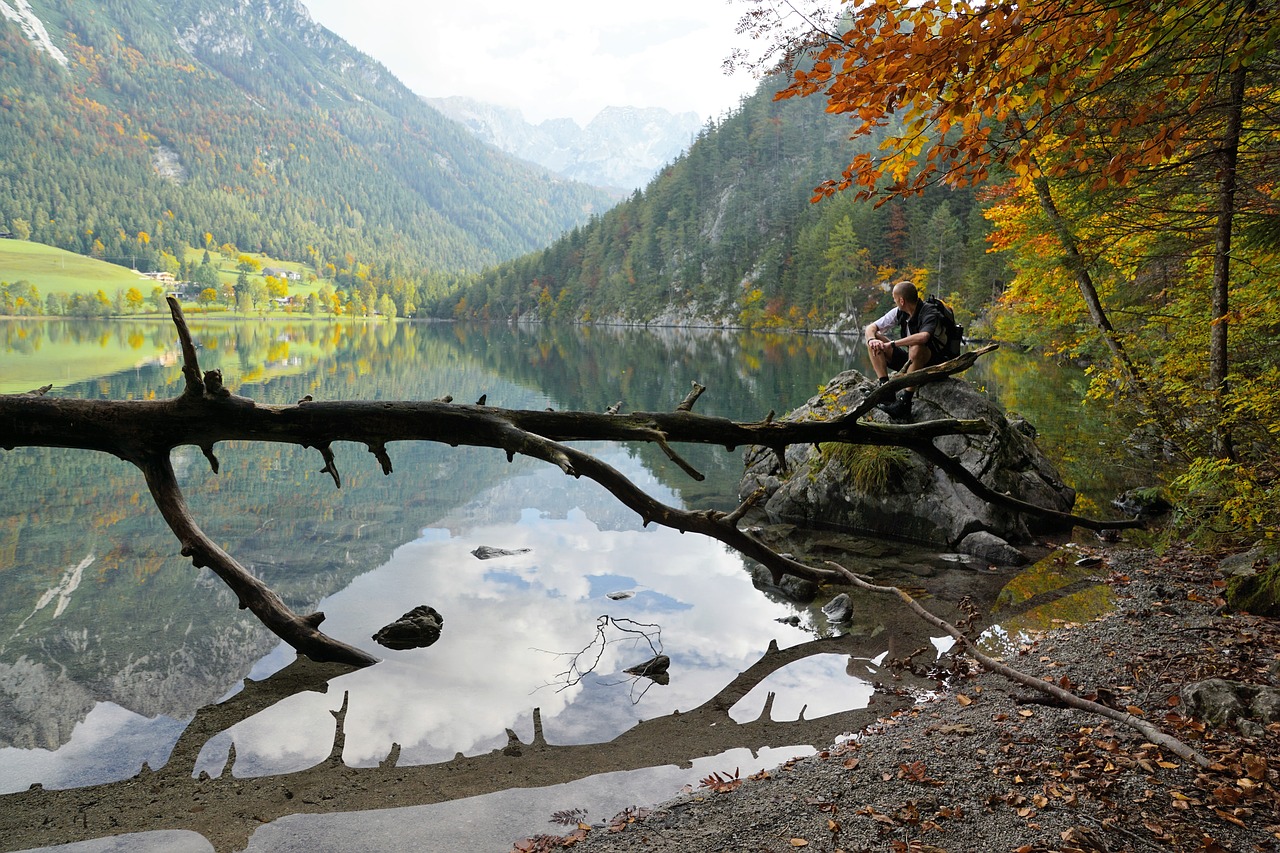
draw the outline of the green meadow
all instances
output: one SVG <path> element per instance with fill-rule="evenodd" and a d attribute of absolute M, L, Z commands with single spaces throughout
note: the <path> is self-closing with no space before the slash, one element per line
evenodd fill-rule
<path fill-rule="evenodd" d="M 217 269 L 220 281 L 226 284 L 234 284 L 237 280 L 239 273 L 237 266 L 238 258 L 242 256 L 251 258 L 260 264 L 260 270 L 270 267 L 285 269 L 298 273 L 301 279 L 290 283 L 289 288 L 291 292 L 309 292 L 316 288 L 302 285 L 311 269 L 303 263 L 278 260 L 261 253 L 245 252 L 239 253 L 236 259 L 228 259 L 212 248 L 209 252 L 211 261 Z M 202 262 L 206 250 L 188 247 L 183 258 L 190 264 L 196 265 Z"/>
<path fill-rule="evenodd" d="M 172 321 L 165 319 L 116 319 L 0 318 L 0 394 L 23 393 L 52 383 L 56 395 L 68 386 L 129 371 L 146 364 L 162 363 L 172 370 L 176 381 L 180 367 L 177 337 Z M 193 335 L 200 345 L 202 368 L 220 368 L 229 387 L 303 372 L 327 354 L 349 333 L 350 324 L 318 323 L 306 317 L 276 317 L 273 322 L 242 319 L 209 319 L 203 315 L 187 315 Z"/>
<path fill-rule="evenodd" d="M 48 384 L 61 387 L 119 373 L 159 359 L 169 361 L 175 358 L 175 333 L 167 312 L 156 312 L 150 299 L 155 283 L 131 269 L 33 242 L 0 238 L 0 285 L 26 281 L 37 289 L 41 299 L 51 293 L 91 295 L 101 290 L 108 298 L 135 286 L 144 296 L 143 311 L 108 321 L 66 318 L 0 318 L 0 394 L 25 392 Z M 255 339 L 255 357 L 249 358 L 243 344 L 236 358 L 219 358 L 219 363 L 206 365 L 220 367 L 228 381 L 253 382 L 299 370 L 299 355 L 308 364 L 317 357 L 306 337 L 283 329 L 287 325 L 332 323 L 333 317 L 309 315 L 301 310 L 255 312 L 254 322 L 268 321 L 272 331 L 254 337 L 230 331 L 250 319 L 220 305 L 214 308 L 189 302 L 182 306 L 190 323 L 203 327 L 207 356 L 215 356 L 217 339 Z M 216 256 L 222 282 L 234 283 L 240 273 L 224 257 Z M 296 299 L 316 290 L 320 283 L 315 281 L 289 282 L 289 291 Z M 305 266 L 252 255 L 263 267 L 278 266 L 307 274 Z M 292 359 L 281 358 L 275 336 L 286 338 Z M 192 250 L 187 257 L 198 263 L 204 252 Z M 371 318 L 343 317 L 349 322 L 369 322 Z M 224 329 L 216 325 L 219 321 L 231 323 Z"/>
<path fill-rule="evenodd" d="M 154 284 L 128 268 L 34 242 L 0 238 L 0 282 L 12 283 L 24 280 L 35 286 L 42 296 L 56 292 L 71 294 L 83 293 L 92 294 L 100 290 L 110 297 L 117 289 L 136 287 L 147 296 Z"/>

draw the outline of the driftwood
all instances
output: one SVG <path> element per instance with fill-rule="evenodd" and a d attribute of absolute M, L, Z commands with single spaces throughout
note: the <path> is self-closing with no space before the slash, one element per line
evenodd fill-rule
<path fill-rule="evenodd" d="M 596 481 L 645 521 L 714 538 L 767 567 L 776 583 L 785 574 L 818 581 L 841 579 L 839 572 L 804 564 L 771 549 L 738 523 L 761 495 L 751 495 L 733 512 L 685 510 L 656 501 L 613 467 L 566 443 L 585 440 L 654 442 L 692 478 L 703 478 L 672 446 L 679 443 L 768 447 L 782 459 L 788 445 L 829 442 L 903 447 L 921 454 L 985 500 L 1060 521 L 1095 528 L 1131 526 L 1132 522 L 1106 522 L 1043 509 L 992 491 L 932 443 L 939 436 L 988 432 L 984 421 L 947 419 L 900 426 L 863 420 L 862 416 L 906 384 L 921 385 L 961 373 L 995 345 L 973 350 L 949 362 L 894 379 L 874 390 L 860 406 L 837 420 L 804 422 L 775 421 L 772 412 L 761 422 L 745 423 L 694 414 L 692 408 L 704 388 L 698 386 L 670 413 L 603 413 L 512 410 L 487 405 L 483 396 L 475 405 L 455 404 L 447 397 L 431 401 L 322 402 L 307 398 L 294 405 L 263 405 L 225 389 L 220 371 L 201 372 L 195 346 L 177 300 L 168 299 L 182 350 L 185 388 L 178 397 L 157 401 L 66 400 L 47 396 L 50 385 L 25 394 L 0 395 L 0 448 L 38 446 L 96 450 L 127 460 L 142 471 L 156 505 L 193 564 L 213 570 L 268 629 L 310 659 L 364 666 L 377 661 L 370 654 L 319 632 L 324 613 L 298 614 L 206 535 L 191 515 L 170 463 L 170 452 L 181 445 L 199 446 L 215 473 L 220 465 L 213 449 L 218 442 L 237 440 L 283 442 L 317 449 L 336 487 L 342 484 L 331 445 L 339 441 L 363 443 L 388 475 L 393 471 L 388 445 L 396 441 L 428 441 L 504 449 L 511 460 L 518 454 L 550 462 L 567 474 Z"/>

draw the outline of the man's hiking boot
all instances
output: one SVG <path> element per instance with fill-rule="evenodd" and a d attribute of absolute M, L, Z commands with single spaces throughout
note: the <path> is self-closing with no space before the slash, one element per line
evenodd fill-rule
<path fill-rule="evenodd" d="M 878 407 L 887 414 L 894 420 L 905 420 L 910 417 L 912 406 L 912 399 L 910 395 L 904 393 L 899 395 L 894 399 L 890 401 L 878 404 Z"/>

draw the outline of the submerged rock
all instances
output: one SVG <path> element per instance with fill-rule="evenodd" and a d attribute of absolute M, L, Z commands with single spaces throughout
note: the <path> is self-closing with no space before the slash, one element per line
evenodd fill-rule
<path fill-rule="evenodd" d="M 396 650 L 404 650 L 430 646 L 438 640 L 442 630 L 443 618 L 433 607 L 423 605 L 416 607 L 393 622 L 378 630 L 372 638 L 381 645 Z"/>
<path fill-rule="evenodd" d="M 965 552 L 1002 564 L 1019 564 L 1026 560 L 1014 546 L 1033 543 L 1036 534 L 1055 529 L 1061 525 L 987 503 L 918 455 L 899 448 L 838 445 L 798 445 L 787 448 L 785 471 L 771 450 L 754 446 L 746 452 L 746 470 L 738 492 L 744 497 L 762 486 L 767 497 L 762 506 L 770 518 L 816 528 L 837 528 L 920 542 Z M 1047 509 L 1069 513 L 1076 497 L 1034 442 L 1035 428 L 1019 417 L 1006 416 L 999 406 L 964 381 L 951 379 L 922 386 L 915 395 L 912 422 L 949 418 L 985 421 L 993 427 L 988 434 L 942 436 L 933 443 L 996 491 Z M 844 416 L 874 390 L 873 383 L 857 371 L 847 371 L 834 378 L 821 393 L 783 419 L 788 421 L 825 420 Z M 871 418 L 888 420 L 877 410 Z"/>
<path fill-rule="evenodd" d="M 1003 539 L 985 530 L 967 534 L 957 546 L 958 550 L 998 565 L 1019 566 L 1029 562 L 1024 554 Z"/>
<path fill-rule="evenodd" d="M 669 683 L 669 675 L 670 657 L 660 654 L 643 663 L 629 668 L 623 672 L 633 675 L 646 677 L 660 684 L 665 685 Z"/>
<path fill-rule="evenodd" d="M 821 608 L 830 623 L 840 623 L 852 621 L 853 609 L 850 597 L 845 593 L 840 593 Z"/>
<path fill-rule="evenodd" d="M 819 590 L 818 585 L 809 580 L 788 575 L 784 576 L 775 584 L 770 570 L 761 564 L 755 564 L 750 572 L 754 588 L 774 595 L 784 600 L 800 604 L 808 604 L 816 598 Z"/>
<path fill-rule="evenodd" d="M 505 549 L 482 545 L 470 552 L 478 559 L 483 560 L 506 556 L 513 556 L 530 552 L 530 548 L 509 549 Z"/>

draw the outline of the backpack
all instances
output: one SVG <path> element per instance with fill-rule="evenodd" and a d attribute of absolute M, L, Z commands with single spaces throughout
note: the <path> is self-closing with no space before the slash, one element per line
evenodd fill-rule
<path fill-rule="evenodd" d="M 963 345 L 963 327 L 956 322 L 953 310 L 936 296 L 930 295 L 925 301 L 936 308 L 941 318 L 940 329 L 945 337 L 943 350 L 948 360 L 957 357 L 961 354 Z"/>

